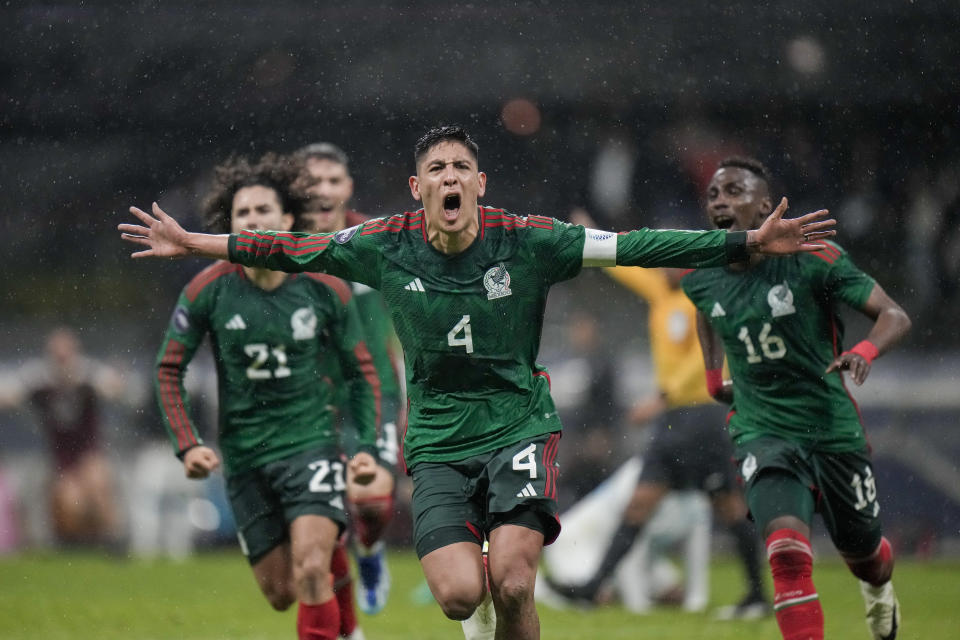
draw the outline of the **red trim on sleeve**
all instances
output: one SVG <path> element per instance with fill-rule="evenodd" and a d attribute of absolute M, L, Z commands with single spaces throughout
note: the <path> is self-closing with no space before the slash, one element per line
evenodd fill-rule
<path fill-rule="evenodd" d="M 171 339 L 168 344 L 157 370 L 157 379 L 160 392 L 162 407 L 171 429 L 176 436 L 178 448 L 181 451 L 198 443 L 192 431 L 179 384 L 183 373 L 181 366 L 185 352 L 185 346 L 178 341 Z M 181 371 L 181 375 L 176 374 Z"/>
<path fill-rule="evenodd" d="M 375 406 L 375 434 L 379 437 L 380 431 L 382 414 L 380 381 L 373 363 L 372 357 L 365 343 L 366 342 L 359 341 L 354 348 L 354 355 L 358 361 L 361 372 L 373 391 Z"/>
<path fill-rule="evenodd" d="M 189 302 L 193 302 L 206 286 L 217 279 L 223 276 L 231 273 L 242 272 L 242 266 L 224 261 L 218 261 L 207 267 L 194 276 L 188 284 L 185 290 L 185 294 Z"/>

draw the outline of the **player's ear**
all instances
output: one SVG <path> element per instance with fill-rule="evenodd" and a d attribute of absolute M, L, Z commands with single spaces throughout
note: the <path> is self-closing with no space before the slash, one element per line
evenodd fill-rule
<path fill-rule="evenodd" d="M 415 200 L 420 201 L 421 199 L 419 188 L 419 181 L 417 176 L 409 176 L 409 185 L 412 196 Z"/>
<path fill-rule="evenodd" d="M 484 196 L 485 192 L 485 188 L 487 176 L 484 172 L 478 172 L 478 182 L 479 184 L 478 197 Z"/>
<path fill-rule="evenodd" d="M 353 180 L 351 176 L 347 176 L 346 183 L 348 187 L 348 191 L 347 200 L 349 200 L 353 195 L 354 184 Z"/>
<path fill-rule="evenodd" d="M 769 196 L 765 196 L 761 201 L 761 208 L 764 218 L 774 211 L 772 200 Z"/>

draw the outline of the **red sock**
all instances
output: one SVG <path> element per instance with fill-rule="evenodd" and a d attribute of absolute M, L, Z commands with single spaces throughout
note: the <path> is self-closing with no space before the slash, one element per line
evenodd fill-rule
<path fill-rule="evenodd" d="M 845 559 L 847 565 L 854 576 L 874 586 L 880 586 L 889 581 L 892 574 L 894 562 L 891 545 L 886 538 L 882 537 L 877 549 L 868 557 L 859 559 Z"/>
<path fill-rule="evenodd" d="M 352 578 L 350 574 L 347 554 L 343 544 L 338 544 L 334 550 L 331 561 L 331 571 L 334 581 L 334 589 L 340 616 L 340 634 L 347 637 L 355 630 L 357 623 Z"/>
<path fill-rule="evenodd" d="M 368 548 L 380 539 L 393 514 L 393 499 L 391 495 L 382 496 L 357 500 L 352 503 L 353 508 L 351 512 L 354 531 L 362 545 Z"/>
<path fill-rule="evenodd" d="M 779 529 L 768 537 L 766 543 L 767 556 L 772 572 L 775 593 L 773 605 L 780 630 L 784 640 L 824 640 L 824 623 L 822 607 L 812 580 L 813 555 L 810 543 L 805 536 L 791 529 Z"/>
<path fill-rule="evenodd" d="M 337 599 L 331 598 L 322 604 L 312 605 L 300 603 L 298 612 L 297 623 L 298 640 L 336 640 L 339 634 L 340 620 Z"/>

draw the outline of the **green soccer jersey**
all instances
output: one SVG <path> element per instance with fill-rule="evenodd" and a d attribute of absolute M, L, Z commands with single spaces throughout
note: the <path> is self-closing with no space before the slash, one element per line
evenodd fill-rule
<path fill-rule="evenodd" d="M 484 453 L 561 428 L 550 394 L 547 372 L 536 363 L 547 293 L 552 284 L 575 276 L 583 266 L 626 264 L 641 266 L 719 266 L 745 254 L 746 234 L 643 230 L 620 234 L 590 230 L 541 216 L 520 217 L 499 209 L 479 207 L 479 234 L 469 248 L 455 255 L 442 254 L 427 242 L 422 210 L 373 220 L 332 234 L 307 234 L 247 231 L 229 236 L 230 261 L 288 271 L 322 271 L 381 290 L 404 352 L 409 409 L 407 429 L 401 444 L 407 468 L 421 461 L 446 462 Z"/>
<path fill-rule="evenodd" d="M 158 354 L 155 387 L 163 421 L 178 454 L 202 442 L 189 414 L 189 403 L 183 382 L 185 370 L 205 335 L 209 333 L 217 370 L 219 407 L 219 442 L 227 472 L 245 471 L 313 447 L 340 446 L 331 411 L 333 392 L 329 378 L 322 379 L 331 359 L 338 361 L 350 390 L 350 408 L 363 449 L 372 452 L 379 409 L 379 384 L 361 334 L 361 326 L 347 283 L 327 275 L 299 274 L 288 277 L 277 289 L 267 291 L 250 282 L 239 265 L 219 261 L 198 274 L 182 291 Z"/>
<path fill-rule="evenodd" d="M 838 312 L 839 302 L 861 310 L 876 282 L 857 268 L 838 245 L 828 242 L 826 248 L 813 253 L 766 259 L 743 272 L 724 268 L 701 269 L 685 275 L 681 286 L 721 339 L 734 384 L 734 399 L 729 427 L 735 442 L 742 443 L 764 435 L 775 435 L 826 451 L 848 451 L 863 448 L 865 440 L 857 406 L 847 391 L 841 373 L 824 373 L 835 357 L 842 351 L 843 329 Z"/>

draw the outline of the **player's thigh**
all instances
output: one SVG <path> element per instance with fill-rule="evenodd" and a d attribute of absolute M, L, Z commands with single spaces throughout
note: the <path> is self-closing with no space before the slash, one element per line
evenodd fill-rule
<path fill-rule="evenodd" d="M 810 456 L 801 446 L 778 438 L 763 437 L 736 446 L 735 455 L 740 476 L 746 487 L 747 504 L 760 532 L 764 535 L 769 524 L 778 518 L 793 517 L 808 526 L 812 519 L 815 506 L 813 489 L 816 485 L 816 472 L 811 463 Z"/>
<path fill-rule="evenodd" d="M 332 593 L 332 583 L 330 577 L 331 558 L 339 537 L 340 529 L 339 525 L 325 516 L 315 515 L 300 515 L 290 523 L 290 545 L 294 586 L 298 599 L 309 604 L 315 604 L 326 600 Z"/>
<path fill-rule="evenodd" d="M 558 477 L 557 452 L 560 437 L 559 433 L 545 434 L 504 447 L 494 454 L 486 466 L 487 490 L 487 532 L 505 524 L 517 525 L 538 531 L 543 536 L 545 544 L 551 544 L 560 533 L 557 499 L 557 481 Z"/>
<path fill-rule="evenodd" d="M 263 595 L 276 610 L 284 610 L 297 599 L 293 581 L 293 568 L 289 542 L 284 541 L 264 553 L 254 562 L 250 563 L 256 581 Z"/>
<path fill-rule="evenodd" d="M 243 552 L 251 566 L 257 566 L 273 549 L 288 543 L 288 530 L 282 504 L 260 468 L 249 471 L 227 475 L 226 482 L 228 498 L 236 525 L 238 541 Z M 275 559 L 261 571 L 272 575 L 270 568 L 279 562 Z"/>
<path fill-rule="evenodd" d="M 490 534 L 490 542 L 488 558 L 491 582 L 495 590 L 506 582 L 514 588 L 524 589 L 528 588 L 532 592 L 536 574 L 545 538 L 541 532 L 527 527 L 507 524 L 496 528 Z"/>
<path fill-rule="evenodd" d="M 482 599 L 485 592 L 485 580 L 480 546 L 471 542 L 455 542 L 435 549 L 420 558 L 421 566 L 431 592 L 440 604 L 445 608 L 457 602 L 475 606 Z"/>
<path fill-rule="evenodd" d="M 485 510 L 482 496 L 478 494 L 477 478 L 482 473 L 485 456 L 454 463 L 419 463 L 411 469 L 413 488 L 411 505 L 413 513 L 415 546 L 418 556 L 422 560 L 430 554 L 447 546 L 462 543 L 469 543 L 475 546 L 478 554 L 484 537 L 484 518 Z"/>
<path fill-rule="evenodd" d="M 835 546 L 842 555 L 855 558 L 867 556 L 875 550 L 881 538 L 880 506 L 877 493 L 876 480 L 869 454 L 865 451 L 837 454 L 821 454 L 817 456 L 818 484 L 821 494 L 821 503 L 819 509 Z"/>

